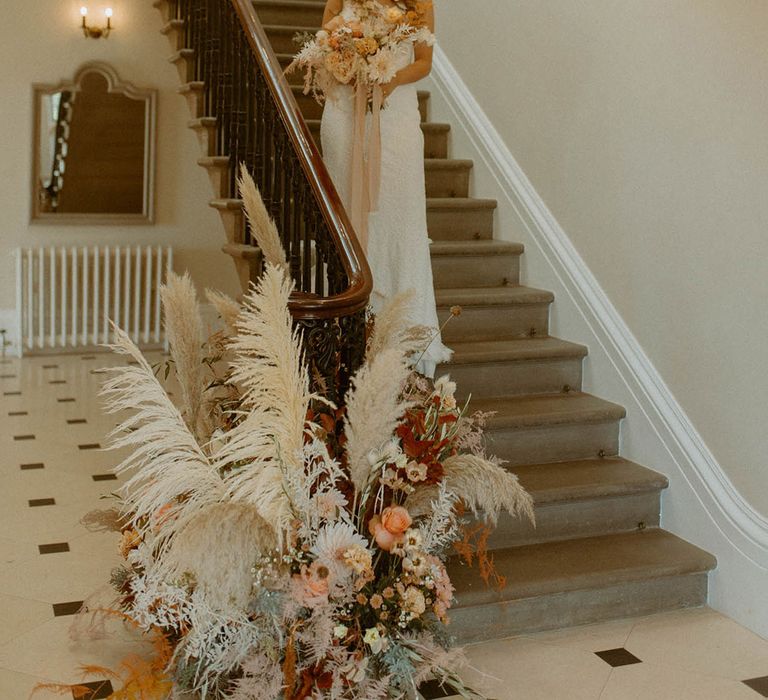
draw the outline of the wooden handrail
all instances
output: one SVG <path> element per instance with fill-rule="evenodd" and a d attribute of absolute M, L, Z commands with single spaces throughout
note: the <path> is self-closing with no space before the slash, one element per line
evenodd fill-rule
<path fill-rule="evenodd" d="M 357 312 L 367 307 L 373 284 L 372 274 L 365 255 L 350 222 L 344 207 L 312 137 L 278 60 L 258 18 L 253 3 L 249 0 L 231 0 L 245 32 L 262 74 L 265 78 L 277 109 L 327 226 L 348 278 L 348 287 L 341 293 L 325 297 L 306 294 L 296 294 L 290 304 L 292 315 L 298 319 L 322 319 L 337 318 Z"/>

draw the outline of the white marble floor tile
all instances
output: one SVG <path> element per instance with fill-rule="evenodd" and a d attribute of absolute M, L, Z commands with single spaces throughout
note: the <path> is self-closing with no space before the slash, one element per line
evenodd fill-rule
<path fill-rule="evenodd" d="M 662 665 L 650 663 L 643 663 L 614 669 L 601 695 L 598 696 L 599 700 L 759 700 L 760 696 L 742 683 L 729 679 L 690 672 L 673 665 Z M 566 696 L 562 696 L 562 700 L 566 700 Z"/>
<path fill-rule="evenodd" d="M 539 642 L 529 638 L 517 638 L 472 646 L 466 652 L 473 668 L 462 673 L 466 680 L 496 700 L 553 700 L 569 689 L 569 700 L 593 700 L 599 697 L 611 673 L 611 668 L 592 653 L 575 648 L 561 647 Z"/>
<path fill-rule="evenodd" d="M 723 677 L 739 681 L 750 678 L 768 675 L 768 642 L 726 617 L 710 609 L 699 609 L 690 611 L 667 613 L 637 622 L 626 643 L 626 648 L 647 663 L 671 666 L 691 673 Z"/>

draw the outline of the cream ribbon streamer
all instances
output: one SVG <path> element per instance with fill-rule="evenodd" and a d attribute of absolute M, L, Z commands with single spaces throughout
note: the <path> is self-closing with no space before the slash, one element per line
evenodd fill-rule
<path fill-rule="evenodd" d="M 381 178 L 381 136 L 380 115 L 383 102 L 383 94 L 380 84 L 373 87 L 370 130 L 367 126 L 368 91 L 364 85 L 358 84 L 355 89 L 352 160 L 350 172 L 350 219 L 363 249 L 367 253 L 368 239 L 368 221 L 370 213 L 377 211 L 378 207 Z"/>

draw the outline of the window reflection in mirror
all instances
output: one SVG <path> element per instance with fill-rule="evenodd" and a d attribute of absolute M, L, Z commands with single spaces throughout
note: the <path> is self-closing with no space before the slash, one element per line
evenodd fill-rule
<path fill-rule="evenodd" d="M 34 219 L 72 219 L 78 223 L 131 220 L 146 221 L 151 219 L 151 184 L 154 126 L 154 92 L 137 90 L 131 86 L 121 84 L 113 70 L 103 65 L 82 68 L 72 85 L 36 89 L 37 135 L 34 192 Z"/>

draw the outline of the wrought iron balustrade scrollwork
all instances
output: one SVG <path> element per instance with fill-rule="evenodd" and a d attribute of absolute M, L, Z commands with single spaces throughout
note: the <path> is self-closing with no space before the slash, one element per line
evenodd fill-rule
<path fill-rule="evenodd" d="M 193 64 L 193 80 L 202 84 L 202 104 L 207 117 L 216 117 L 216 153 L 229 157 L 228 186 L 230 198 L 237 199 L 237 171 L 242 162 L 253 177 L 281 235 L 296 291 L 290 303 L 292 315 L 304 332 L 306 354 L 318 383 L 325 386 L 330 397 L 337 400 L 344 394 L 350 377 L 361 363 L 365 347 L 365 312 L 372 287 L 372 275 L 340 200 L 250 0 L 167 0 L 171 19 L 181 27 L 188 58 Z M 244 222 L 238 243 L 253 243 Z"/>

